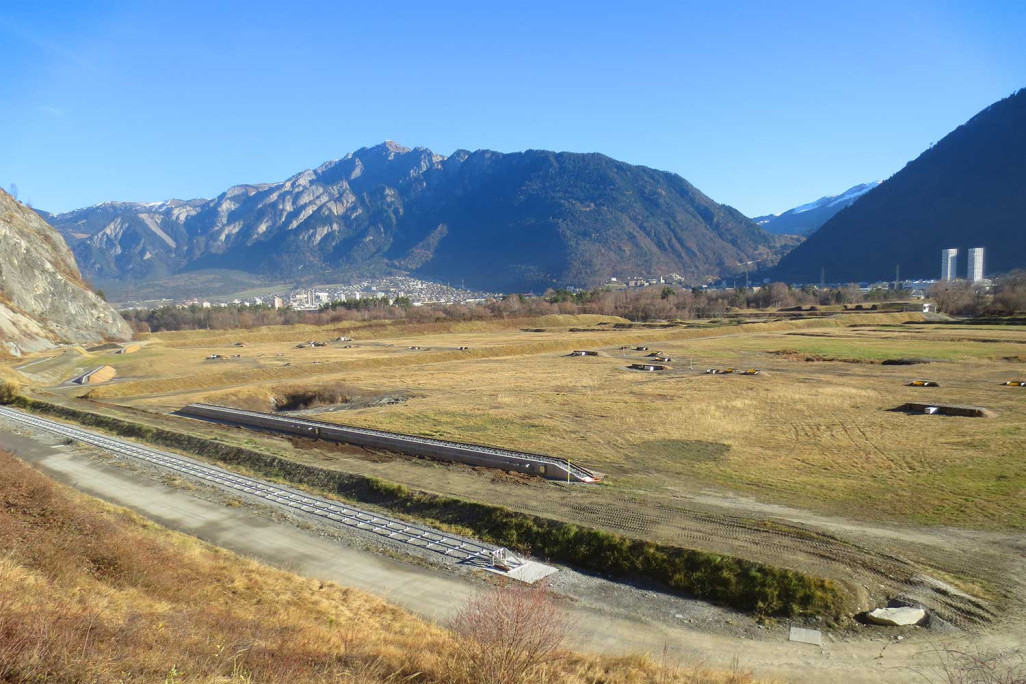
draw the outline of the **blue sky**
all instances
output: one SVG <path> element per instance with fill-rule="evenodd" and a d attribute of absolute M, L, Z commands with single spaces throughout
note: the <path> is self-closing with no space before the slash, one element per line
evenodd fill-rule
<path fill-rule="evenodd" d="M 644 2 L 421 2 L 367 3 L 16 2 L 0 0 L 0 186 L 18 185 L 20 198 L 42 209 L 62 211 L 112 199 L 145 201 L 213 196 L 235 183 L 275 181 L 386 138 L 448 154 L 457 149 L 598 151 L 619 159 L 679 173 L 716 200 L 752 215 L 778 211 L 891 174 L 974 113 L 1026 85 L 1026 2 Z"/>

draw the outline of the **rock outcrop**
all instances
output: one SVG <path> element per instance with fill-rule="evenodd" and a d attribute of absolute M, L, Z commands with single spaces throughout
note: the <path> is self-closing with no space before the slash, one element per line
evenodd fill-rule
<path fill-rule="evenodd" d="M 926 614 L 925 610 L 911 607 L 888 607 L 886 608 L 878 608 L 867 613 L 866 616 L 868 620 L 876 624 L 890 626 L 904 626 L 917 625 L 925 618 Z"/>
<path fill-rule="evenodd" d="M 83 281 L 70 250 L 61 236 L 37 214 L 0 189 L 0 352 L 19 356 L 23 353 L 48 349 L 63 343 L 85 343 L 128 340 L 133 335 L 130 327 L 110 306 L 88 288 Z"/>

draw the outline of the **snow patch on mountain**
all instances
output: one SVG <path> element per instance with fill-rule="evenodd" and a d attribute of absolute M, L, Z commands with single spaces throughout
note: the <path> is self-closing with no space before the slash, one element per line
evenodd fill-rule
<path fill-rule="evenodd" d="M 846 206 L 854 201 L 867 192 L 879 185 L 882 181 L 875 181 L 862 184 L 850 188 L 840 195 L 823 197 L 815 201 L 795 208 L 783 213 L 795 214 L 802 213 L 819 208 L 840 205 Z M 783 214 L 776 214 L 777 217 Z"/>

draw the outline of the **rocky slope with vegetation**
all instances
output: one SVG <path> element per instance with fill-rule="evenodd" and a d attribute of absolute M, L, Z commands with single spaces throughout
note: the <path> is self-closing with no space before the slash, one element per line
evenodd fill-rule
<path fill-rule="evenodd" d="M 0 189 L 0 346 L 0 352 L 16 355 L 51 348 L 58 344 L 131 339 L 131 330 L 122 318 L 84 283 L 70 250 L 60 235 L 34 212 Z"/>
<path fill-rule="evenodd" d="M 555 285 L 593 286 L 610 277 L 676 273 L 697 281 L 740 269 L 743 262 L 773 263 L 794 240 L 768 234 L 732 207 L 716 203 L 678 175 L 623 163 L 599 154 L 558 153 L 532 150 L 516 154 L 460 150 L 445 158 L 424 148 L 409 149 L 388 141 L 300 173 L 281 183 L 234 186 L 212 200 L 171 201 L 151 204 L 112 202 L 48 217 L 70 242 L 85 273 L 99 282 L 150 281 L 185 271 L 228 270 L 292 278 L 407 272 L 429 280 L 455 282 L 487 290 L 540 291 Z"/>

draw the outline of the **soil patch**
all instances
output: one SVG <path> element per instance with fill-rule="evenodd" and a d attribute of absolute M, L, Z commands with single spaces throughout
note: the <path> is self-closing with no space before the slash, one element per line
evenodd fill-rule
<path fill-rule="evenodd" d="M 889 365 L 902 366 L 924 364 L 932 363 L 933 359 L 919 358 L 898 358 L 894 359 L 887 359 L 882 361 L 882 365 Z"/>
<path fill-rule="evenodd" d="M 872 359 L 844 358 L 838 357 L 830 357 L 818 354 L 802 352 L 792 349 L 783 349 L 770 352 L 769 353 L 792 361 L 805 362 L 836 362 L 856 364 L 874 364 L 879 362 Z"/>
<path fill-rule="evenodd" d="M 698 463 L 724 461 L 730 449 L 729 445 L 717 442 L 698 440 L 652 440 L 643 442 L 638 445 L 643 454 L 647 456 L 655 456 Z"/>

